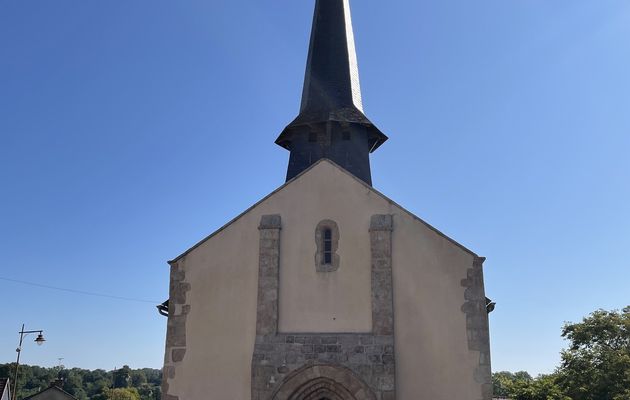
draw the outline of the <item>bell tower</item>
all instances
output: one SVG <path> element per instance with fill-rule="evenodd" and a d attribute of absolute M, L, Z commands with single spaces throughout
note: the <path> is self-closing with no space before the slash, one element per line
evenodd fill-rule
<path fill-rule="evenodd" d="M 300 111 L 299 115 L 287 126 L 276 140 L 277 144 L 290 151 L 290 158 L 286 177 L 288 181 L 322 158 L 330 159 L 366 183 L 371 185 L 369 154 L 378 148 L 387 138 L 363 113 L 360 83 L 349 4 L 349 0 L 317 0 L 314 15 Z"/>

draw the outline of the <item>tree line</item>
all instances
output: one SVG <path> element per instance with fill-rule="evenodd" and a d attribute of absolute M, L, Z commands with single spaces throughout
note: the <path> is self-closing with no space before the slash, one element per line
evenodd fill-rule
<path fill-rule="evenodd" d="M 595 311 L 578 323 L 566 323 L 562 329 L 562 336 L 569 341 L 569 347 L 561 352 L 561 363 L 552 374 L 543 375 L 533 378 L 525 371 L 513 373 L 504 371 L 493 374 L 493 388 L 495 396 L 518 400 L 630 400 L 630 306 L 620 311 L 609 311 L 601 310 Z"/>
<path fill-rule="evenodd" d="M 62 389 L 80 400 L 161 400 L 161 370 L 148 368 L 132 369 L 126 365 L 119 369 L 112 371 L 106 371 L 101 369 L 91 370 L 77 368 L 67 369 L 60 367 L 47 368 L 36 366 L 20 365 L 19 370 L 17 398 L 22 399 L 47 388 L 55 381 L 63 383 Z M 13 378 L 15 371 L 15 363 L 0 364 L 0 377 L 8 377 Z"/>
<path fill-rule="evenodd" d="M 534 378 L 524 371 L 514 373 L 502 371 L 493 374 L 493 384 L 494 396 L 518 400 L 630 400 L 630 306 L 620 311 L 595 311 L 578 323 L 566 323 L 562 329 L 562 337 L 568 340 L 569 346 L 561 352 L 561 365 L 552 373 Z M 160 400 L 161 370 L 146 368 L 133 370 L 126 365 L 116 371 L 53 368 L 44 368 L 36 366 L 21 365 L 18 383 L 18 400 L 47 388 L 56 379 L 63 379 L 63 389 L 80 400 Z M 0 364 L 0 377 L 13 377 L 15 364 Z"/>

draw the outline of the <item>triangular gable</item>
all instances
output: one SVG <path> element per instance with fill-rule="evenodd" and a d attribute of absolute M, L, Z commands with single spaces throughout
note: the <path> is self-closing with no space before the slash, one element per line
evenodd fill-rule
<path fill-rule="evenodd" d="M 227 228 L 242 217 L 247 214 L 269 198 L 301 179 L 322 163 L 328 163 L 376 195 L 395 206 L 417 221 L 466 252 L 476 257 L 477 255 L 472 251 L 443 233 L 425 221 L 398 204 L 385 195 L 380 192 L 356 177 L 329 159 L 321 159 L 298 175 L 273 191 L 240 214 L 221 227 L 172 260 L 167 262 L 170 264 L 175 263 L 201 245 Z"/>
<path fill-rule="evenodd" d="M 67 392 L 60 388 L 56 386 L 51 386 L 35 394 L 25 398 L 22 400 L 36 399 L 40 398 L 44 399 L 48 398 L 46 396 L 47 392 L 54 391 L 61 393 L 63 397 L 67 398 L 69 400 L 77 400 L 76 398 Z M 59 397 L 54 397 L 57 398 Z"/>

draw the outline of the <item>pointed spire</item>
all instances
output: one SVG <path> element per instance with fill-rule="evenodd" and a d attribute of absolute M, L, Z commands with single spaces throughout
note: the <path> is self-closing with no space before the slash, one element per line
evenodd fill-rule
<path fill-rule="evenodd" d="M 388 138 L 379 129 L 375 127 L 363 113 L 359 76 L 349 4 L 349 0 L 316 0 L 300 113 L 296 119 L 290 123 L 276 140 L 277 144 L 291 151 L 287 181 L 321 158 L 329 158 L 367 183 L 372 184 L 369 163 L 369 154 L 382 144 Z"/>
<path fill-rule="evenodd" d="M 310 110 L 332 110 L 340 108 L 353 106 L 362 111 L 362 102 L 356 53 L 349 4 L 347 0 L 320 0 L 316 3 L 302 98 L 301 113 Z"/>

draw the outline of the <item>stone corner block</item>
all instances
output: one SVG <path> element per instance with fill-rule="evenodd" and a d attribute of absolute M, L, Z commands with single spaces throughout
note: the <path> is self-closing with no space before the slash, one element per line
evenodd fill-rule
<path fill-rule="evenodd" d="M 486 261 L 486 257 L 475 256 L 475 258 L 473 262 L 473 267 L 475 267 L 479 268 L 483 267 L 483 263 Z"/>
<path fill-rule="evenodd" d="M 377 231 L 382 230 L 389 231 L 393 230 L 393 216 L 386 214 L 378 214 L 371 217 L 370 228 L 371 231 Z"/>
<path fill-rule="evenodd" d="M 259 227 L 259 229 L 281 229 L 281 215 L 277 214 L 273 214 L 275 215 L 266 215 L 262 216 L 261 221 Z"/>

